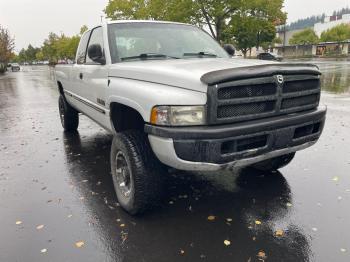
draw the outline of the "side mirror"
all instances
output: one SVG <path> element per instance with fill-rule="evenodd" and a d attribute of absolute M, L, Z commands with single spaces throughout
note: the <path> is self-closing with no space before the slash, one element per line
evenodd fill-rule
<path fill-rule="evenodd" d="M 233 45 L 231 44 L 224 44 L 223 48 L 224 48 L 227 53 L 231 56 L 234 56 L 235 54 L 235 49 Z"/>
<path fill-rule="evenodd" d="M 106 62 L 102 49 L 101 45 L 97 44 L 93 44 L 88 47 L 88 57 L 93 61 L 100 64 L 104 65 Z"/>

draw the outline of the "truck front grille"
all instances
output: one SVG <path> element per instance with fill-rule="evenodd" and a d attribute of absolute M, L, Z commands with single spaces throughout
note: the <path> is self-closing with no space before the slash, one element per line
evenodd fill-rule
<path fill-rule="evenodd" d="M 230 87 L 226 87 L 218 90 L 218 99 L 221 100 L 232 99 L 236 98 L 257 97 L 272 95 L 276 93 L 276 87 L 277 86 L 272 83 L 267 83 L 269 84 L 263 84 L 252 86 L 238 86 L 234 88 Z"/>
<path fill-rule="evenodd" d="M 239 80 L 208 86 L 208 123 L 212 124 L 231 123 L 240 121 L 251 120 L 267 117 L 275 116 L 297 112 L 317 108 L 320 97 L 320 80 L 318 75 L 295 75 L 292 74 L 283 76 L 284 80 L 282 84 L 278 82 L 278 77 L 274 75 L 266 77 Z"/>
<path fill-rule="evenodd" d="M 314 107 L 314 105 L 318 103 L 319 99 L 319 95 L 317 94 L 313 94 L 311 95 L 303 96 L 288 98 L 283 99 L 282 101 L 281 108 L 282 110 L 286 109 L 290 109 L 293 108 L 297 109 L 301 107 L 308 106 Z"/>
<path fill-rule="evenodd" d="M 218 107 L 217 114 L 217 118 L 219 119 L 224 118 L 237 117 L 250 115 L 254 115 L 263 113 L 267 113 L 273 111 L 275 107 L 275 101 L 269 101 L 265 102 L 256 102 L 243 104 L 233 105 L 223 105 Z"/>

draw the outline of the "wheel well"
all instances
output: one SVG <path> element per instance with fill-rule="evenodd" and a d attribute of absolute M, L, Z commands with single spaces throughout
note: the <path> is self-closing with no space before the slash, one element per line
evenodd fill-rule
<path fill-rule="evenodd" d="M 116 132 L 119 132 L 127 130 L 138 130 L 143 131 L 144 129 L 144 121 L 140 113 L 134 109 L 125 105 L 117 103 L 112 103 L 110 107 L 110 113 L 111 121 Z"/>
<path fill-rule="evenodd" d="M 60 81 L 57 81 L 58 89 L 60 94 L 64 96 L 63 86 L 62 85 Z"/>

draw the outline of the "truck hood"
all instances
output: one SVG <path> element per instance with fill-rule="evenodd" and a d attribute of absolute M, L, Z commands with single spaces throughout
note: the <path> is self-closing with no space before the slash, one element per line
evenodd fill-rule
<path fill-rule="evenodd" d="M 213 72 L 222 70 L 246 67 L 267 65 L 275 64 L 275 62 L 235 58 L 195 58 L 196 59 L 160 60 L 154 60 L 118 63 L 110 65 L 109 73 L 109 77 L 124 78 L 136 80 L 140 81 L 144 81 L 173 86 L 201 92 L 207 92 L 207 83 L 204 83 L 201 79 L 203 75 Z"/>

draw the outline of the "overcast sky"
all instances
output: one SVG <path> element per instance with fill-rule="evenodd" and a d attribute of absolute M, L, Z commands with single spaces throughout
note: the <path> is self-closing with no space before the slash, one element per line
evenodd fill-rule
<path fill-rule="evenodd" d="M 22 47 L 26 47 L 30 43 L 35 46 L 40 46 L 50 31 L 60 33 L 61 31 L 68 35 L 78 34 L 81 26 L 85 24 L 89 27 L 99 23 L 104 8 L 109 0 L 0 0 L 0 24 L 10 30 L 11 34 L 15 36 L 16 42 L 16 51 L 19 51 Z M 285 0 L 285 11 L 288 12 L 288 22 L 292 22 L 300 18 L 325 13 L 329 15 L 334 11 L 350 5 L 348 0 Z"/>

